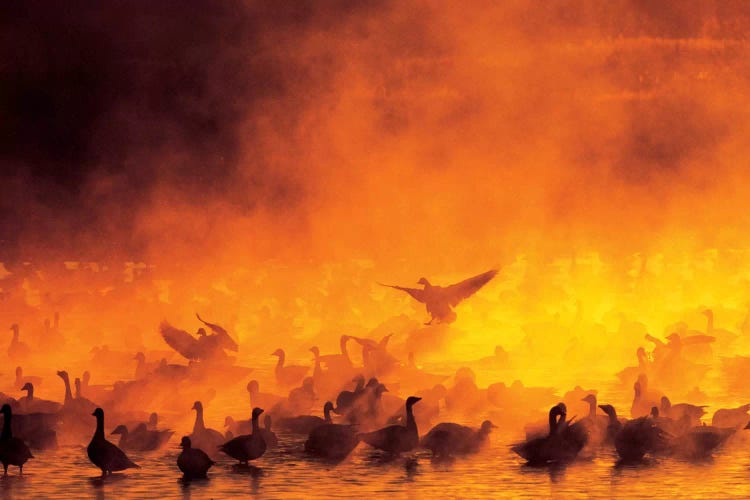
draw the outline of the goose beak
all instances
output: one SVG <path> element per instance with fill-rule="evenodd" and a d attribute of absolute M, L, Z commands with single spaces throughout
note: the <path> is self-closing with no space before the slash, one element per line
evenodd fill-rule
<path fill-rule="evenodd" d="M 94 412 L 92 412 L 91 415 L 94 416 L 97 414 Z"/>

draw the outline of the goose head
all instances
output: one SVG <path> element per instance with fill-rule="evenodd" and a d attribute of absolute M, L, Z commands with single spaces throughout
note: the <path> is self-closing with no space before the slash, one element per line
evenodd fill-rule
<path fill-rule="evenodd" d="M 315 355 L 313 356 L 317 357 L 320 355 L 320 351 L 318 347 L 316 346 L 314 346 L 310 348 L 310 351 Z"/>
<path fill-rule="evenodd" d="M 128 433 L 126 426 L 121 424 L 116 427 L 110 434 L 114 435 L 118 434 L 123 435 Z"/>
<path fill-rule="evenodd" d="M 29 382 L 26 382 L 21 389 L 23 391 L 33 391 L 34 389 L 33 384 Z"/>
<path fill-rule="evenodd" d="M 69 380 L 69 376 L 67 372 L 65 371 L 57 371 L 57 375 L 62 379 L 65 381 Z"/>
<path fill-rule="evenodd" d="M 413 396 L 409 396 L 406 401 L 406 405 L 409 409 L 410 408 L 415 404 L 419 402 L 422 398 L 421 397 Z M 387 389 L 384 390 L 387 391 Z"/>
<path fill-rule="evenodd" d="M 183 436 L 180 443 L 180 447 L 184 449 L 190 449 L 191 447 L 191 441 L 189 437 L 187 436 Z"/>
<path fill-rule="evenodd" d="M 284 356 L 285 353 L 284 352 L 280 347 L 279 349 L 277 349 L 272 353 L 270 354 L 273 356 L 280 356 L 278 357 Z"/>
<path fill-rule="evenodd" d="M 492 421 L 486 420 L 484 421 L 483 421 L 480 428 L 480 432 L 483 434 L 488 434 L 490 433 L 492 429 L 499 427 L 495 425 L 491 422 Z"/>
<path fill-rule="evenodd" d="M 425 286 L 429 286 L 430 284 L 428 280 L 424 277 L 422 277 L 418 280 L 417 284 Z"/>
<path fill-rule="evenodd" d="M 247 389 L 248 393 L 253 394 L 257 394 L 259 391 L 259 382 L 256 380 L 251 380 L 247 385 L 246 389 Z"/>
<path fill-rule="evenodd" d="M 11 414 L 11 408 L 9 404 L 3 404 L 2 408 L 0 408 L 0 413 L 7 417 L 8 416 Z"/>
<path fill-rule="evenodd" d="M 602 405 L 598 405 L 598 406 L 606 415 L 610 417 L 610 419 L 616 419 L 616 411 L 614 407 L 612 405 L 608 404 L 604 404 Z"/>
<path fill-rule="evenodd" d="M 94 416 L 98 418 L 102 418 L 104 417 L 104 413 L 102 409 L 102 408 L 97 407 L 92 413 L 92 416 Z"/>
<path fill-rule="evenodd" d="M 257 419 L 264 411 L 262 408 L 256 407 L 252 409 L 252 417 L 253 419 Z"/>
<path fill-rule="evenodd" d="M 142 352 L 138 352 L 134 357 L 133 359 L 139 362 L 145 362 L 145 354 Z"/>
<path fill-rule="evenodd" d="M 327 412 L 333 411 L 334 407 L 333 403 L 331 401 L 327 401 L 324 405 L 324 413 Z"/>
<path fill-rule="evenodd" d="M 198 411 L 202 411 L 203 409 L 202 403 L 199 401 L 195 401 L 191 409 L 194 410 Z"/>

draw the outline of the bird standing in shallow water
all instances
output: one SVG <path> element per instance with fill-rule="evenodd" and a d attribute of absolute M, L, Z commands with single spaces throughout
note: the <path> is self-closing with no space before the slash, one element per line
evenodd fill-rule
<path fill-rule="evenodd" d="M 3 465 L 4 469 L 4 475 L 7 475 L 7 470 L 9 465 L 19 466 L 20 474 L 23 474 L 23 467 L 27 460 L 34 457 L 31 453 L 27 445 L 21 439 L 13 437 L 11 424 L 12 414 L 11 408 L 8 404 L 4 404 L 0 410 L 2 412 L 4 419 L 3 429 L 0 435 L 0 461 Z"/>
<path fill-rule="evenodd" d="M 96 466 L 101 469 L 103 477 L 114 472 L 121 471 L 130 468 L 141 468 L 130 460 L 122 450 L 104 438 L 104 411 L 100 408 L 96 408 L 92 414 L 96 419 L 97 423 L 95 432 L 93 437 L 87 448 L 87 453 L 90 460 Z"/>

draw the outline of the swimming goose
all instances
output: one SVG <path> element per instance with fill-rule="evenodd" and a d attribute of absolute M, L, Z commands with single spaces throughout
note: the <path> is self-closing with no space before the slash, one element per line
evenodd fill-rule
<path fill-rule="evenodd" d="M 728 428 L 743 429 L 750 421 L 750 415 L 747 414 L 750 409 L 750 403 L 736 408 L 730 409 L 719 409 L 713 415 L 711 424 L 716 427 L 723 428 Z"/>
<path fill-rule="evenodd" d="M 63 406 L 63 410 L 82 414 L 87 413 L 94 414 L 92 413 L 97 407 L 94 403 L 87 399 L 79 396 L 74 398 L 70 388 L 69 374 L 65 371 L 58 371 L 57 374 L 63 381 L 65 385 L 65 396 Z"/>
<path fill-rule="evenodd" d="M 330 423 L 323 423 L 312 428 L 305 443 L 304 448 L 307 453 L 321 457 L 334 460 L 341 460 L 348 456 L 357 445 L 359 441 L 357 435 L 356 426 Z M 331 409 L 333 405 L 328 401 L 324 407 Z M 330 412 L 326 412 L 327 418 L 330 421 Z"/>
<path fill-rule="evenodd" d="M 141 423 L 130 433 L 125 425 L 118 425 L 110 434 L 115 435 L 120 434 L 120 439 L 118 444 L 122 449 L 136 451 L 152 451 L 160 449 L 169 439 L 174 432 L 170 430 L 148 430 L 146 423 Z"/>
<path fill-rule="evenodd" d="M 549 423 L 549 432 L 547 436 L 533 438 L 512 446 L 513 451 L 533 465 L 541 465 L 549 463 L 556 463 L 573 461 L 586 443 L 587 437 L 581 426 L 571 425 L 571 421 L 566 421 L 567 409 L 562 402 L 550 409 L 548 417 Z"/>
<path fill-rule="evenodd" d="M 285 401 L 285 398 L 269 393 L 260 392 L 259 384 L 257 380 L 251 380 L 246 386 L 250 399 L 251 407 L 265 407 L 272 408 Z"/>
<path fill-rule="evenodd" d="M 56 413 L 63 407 L 59 403 L 52 401 L 36 398 L 34 395 L 34 385 L 28 381 L 20 390 L 27 391 L 27 395 L 18 399 L 18 404 L 19 410 L 23 413 Z"/>
<path fill-rule="evenodd" d="M 674 439 L 671 445 L 671 453 L 682 458 L 693 459 L 707 458 L 711 456 L 715 450 L 721 446 L 735 431 L 735 429 L 720 429 L 712 426 L 702 425 L 690 429 L 682 435 Z"/>
<path fill-rule="evenodd" d="M 12 411 L 10 405 L 4 404 L 0 410 L 2 412 L 4 419 L 3 429 L 0 435 L 0 462 L 2 462 L 4 469 L 4 475 L 7 475 L 7 470 L 9 465 L 19 466 L 20 475 L 23 473 L 23 467 L 27 460 L 34 457 L 22 439 L 12 436 L 12 426 L 11 422 L 12 416 Z"/>
<path fill-rule="evenodd" d="M 341 391 L 336 399 L 336 406 L 333 410 L 336 414 L 343 415 L 350 411 L 359 397 L 364 393 L 365 387 L 365 378 L 361 374 L 351 380 L 357 384 L 353 391 Z"/>
<path fill-rule="evenodd" d="M 440 423 L 433 427 L 422 439 L 420 443 L 421 447 L 431 450 L 434 457 L 444 457 L 474 453 L 478 451 L 486 443 L 492 428 L 497 428 L 489 420 L 485 420 L 479 429 L 476 429 L 454 423 Z"/>
<path fill-rule="evenodd" d="M 275 369 L 275 375 L 277 383 L 281 386 L 287 387 L 296 385 L 301 382 L 310 367 L 293 365 L 284 366 L 285 360 L 285 352 L 279 348 L 270 355 L 279 357 Z"/>
<path fill-rule="evenodd" d="M 180 446 L 183 451 L 178 455 L 177 462 L 178 467 L 183 474 L 185 478 L 205 478 L 209 468 L 215 464 L 203 450 L 196 448 L 192 448 L 192 443 L 188 436 L 182 437 Z"/>
<path fill-rule="evenodd" d="M 263 412 L 263 409 L 255 407 L 252 412 L 252 433 L 234 438 L 221 445 L 219 449 L 229 456 L 238 460 L 241 465 L 247 465 L 248 461 L 256 459 L 262 456 L 267 449 L 267 445 L 260 431 L 261 431 L 258 421 L 259 417 Z"/>
<path fill-rule="evenodd" d="M 700 425 L 702 416 L 706 413 L 704 409 L 706 406 L 700 406 L 684 403 L 680 403 L 672 405 L 668 397 L 664 396 L 661 398 L 660 411 L 663 415 L 679 422 L 683 417 L 689 422 L 689 426 L 692 427 Z"/>
<path fill-rule="evenodd" d="M 33 384 L 38 387 L 42 384 L 42 378 L 37 376 L 24 376 L 22 367 L 17 365 L 15 372 L 15 386 L 19 388 L 23 387 L 27 383 Z"/>
<path fill-rule="evenodd" d="M 418 445 L 419 441 L 418 431 L 412 408 L 411 407 L 422 399 L 413 395 L 407 398 L 405 405 L 407 418 L 405 426 L 397 425 L 388 426 L 372 432 L 360 434 L 358 438 L 373 447 L 387 452 L 394 455 L 410 451 Z"/>
<path fill-rule="evenodd" d="M 194 445 L 199 448 L 207 451 L 210 456 L 214 456 L 217 451 L 217 447 L 221 445 L 225 440 L 223 435 L 217 431 L 213 429 L 205 427 L 204 418 L 204 410 L 201 401 L 196 401 L 191 409 L 196 410 L 196 417 L 192 433 L 189 437 Z"/>
<path fill-rule="evenodd" d="M 19 339 L 19 324 L 13 323 L 10 328 L 13 332 L 13 337 L 7 351 L 8 358 L 12 360 L 21 360 L 27 358 L 30 354 L 30 347 Z"/>
<path fill-rule="evenodd" d="M 349 373 L 349 371 L 353 369 L 353 364 L 347 350 L 347 343 L 352 337 L 343 334 L 340 338 L 340 354 L 323 355 L 319 357 L 320 361 L 328 368 L 328 370 L 338 374 L 344 374 Z"/>
<path fill-rule="evenodd" d="M 622 424 L 618 418 L 615 408 L 612 405 L 606 404 L 597 406 L 606 414 L 608 419 L 605 438 L 603 442 L 606 444 L 614 444 L 615 438 L 622 428 Z"/>
<path fill-rule="evenodd" d="M 124 452 L 105 438 L 104 433 L 104 411 L 100 408 L 96 408 L 92 414 L 96 419 L 97 423 L 95 432 L 93 437 L 87 448 L 87 453 L 90 461 L 102 471 L 102 478 L 113 472 L 121 471 L 130 468 L 141 468 L 129 459 Z"/>
<path fill-rule="evenodd" d="M 314 428 L 322 425 L 332 423 L 330 413 L 333 409 L 333 404 L 329 401 L 324 404 L 324 416 L 323 418 L 311 415 L 302 415 L 294 417 L 281 418 L 278 423 L 278 427 L 281 429 L 291 433 L 309 435 Z"/>
<path fill-rule="evenodd" d="M 278 446 L 278 439 L 276 435 L 272 430 L 272 419 L 271 415 L 266 415 L 264 418 L 264 427 L 259 430 L 268 448 L 274 448 Z"/>
<path fill-rule="evenodd" d="M 662 452 L 668 448 L 668 434 L 661 428 L 657 424 L 652 417 L 639 417 L 625 423 L 622 428 L 615 437 L 615 448 L 618 454 L 623 461 L 628 462 L 640 461 L 647 454 L 653 454 Z"/>

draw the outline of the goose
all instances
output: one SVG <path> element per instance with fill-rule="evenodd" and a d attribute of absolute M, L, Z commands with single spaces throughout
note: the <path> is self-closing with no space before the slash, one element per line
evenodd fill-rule
<path fill-rule="evenodd" d="M 23 474 L 23 466 L 30 458 L 34 458 L 28 447 L 23 440 L 12 435 L 12 411 L 10 405 L 4 404 L 0 410 L 2 412 L 4 419 L 3 429 L 0 435 L 0 462 L 2 462 L 4 469 L 4 475 L 7 476 L 7 470 L 9 465 L 14 465 L 19 467 L 20 474 Z"/>
<path fill-rule="evenodd" d="M 589 444 L 596 446 L 603 442 L 607 435 L 607 430 L 610 420 L 607 415 L 597 415 L 597 399 L 595 394 L 589 394 L 581 400 L 589 404 L 589 411 L 586 417 L 580 420 L 580 423 L 584 425 L 589 435 L 588 445 Z"/>
<path fill-rule="evenodd" d="M 293 365 L 284 366 L 285 360 L 285 353 L 283 349 L 279 348 L 270 355 L 279 357 L 275 369 L 275 375 L 277 383 L 281 386 L 287 387 L 296 385 L 301 382 L 310 367 Z"/>
<path fill-rule="evenodd" d="M 208 450 L 209 455 L 215 454 L 218 446 L 224 442 L 224 436 L 216 430 L 210 428 L 206 428 L 204 422 L 204 410 L 201 401 L 196 401 L 191 409 L 196 410 L 196 417 L 192 433 L 190 436 L 191 442 L 197 447 L 204 450 Z"/>
<path fill-rule="evenodd" d="M 574 460 L 586 444 L 587 436 L 581 426 L 571 425 L 571 421 L 566 421 L 567 409 L 563 402 L 550 409 L 548 417 L 549 423 L 549 432 L 547 436 L 532 438 L 512 446 L 512 450 L 532 465 L 541 465 L 552 463 L 568 462 Z"/>
<path fill-rule="evenodd" d="M 327 367 L 329 371 L 340 374 L 348 373 L 353 369 L 353 365 L 347 349 L 347 342 L 352 338 L 347 335 L 342 335 L 340 338 L 340 354 L 323 355 L 319 357 L 320 361 Z"/>
<path fill-rule="evenodd" d="M 341 460 L 347 457 L 356 447 L 359 441 L 355 425 L 336 424 L 328 422 L 313 427 L 310 431 L 304 446 L 305 452 L 315 456 L 333 460 Z M 325 406 L 331 409 L 333 405 L 328 401 Z M 326 414 L 330 420 L 330 412 Z"/>
<path fill-rule="evenodd" d="M 359 397 L 364 393 L 365 383 L 365 378 L 361 374 L 351 380 L 357 385 L 353 391 L 341 391 L 336 399 L 336 406 L 333 410 L 336 414 L 343 415 L 350 411 Z"/>
<path fill-rule="evenodd" d="M 622 428 L 622 424 L 618 418 L 615 408 L 611 405 L 607 404 L 597 406 L 606 414 L 608 419 L 605 438 L 604 439 L 604 444 L 614 444 L 615 438 L 616 436 Z"/>
<path fill-rule="evenodd" d="M 192 448 L 191 439 L 187 436 L 182 437 L 180 446 L 183 451 L 178 455 L 177 462 L 178 467 L 183 474 L 185 478 L 205 478 L 207 474 L 208 469 L 215 464 L 203 450 L 196 448 Z"/>
<path fill-rule="evenodd" d="M 655 402 L 650 400 L 646 394 L 646 390 L 640 377 L 639 381 L 635 382 L 633 387 L 634 391 L 634 398 L 631 407 L 631 417 L 637 418 L 649 415 L 652 407 L 656 406 Z"/>
<path fill-rule="evenodd" d="M 30 383 L 38 387 L 42 384 L 42 378 L 37 376 L 23 376 L 23 370 L 21 366 L 17 366 L 15 372 L 15 386 L 19 388 L 23 387 L 26 383 Z"/>
<path fill-rule="evenodd" d="M 268 448 L 274 448 L 278 446 L 278 439 L 276 435 L 272 430 L 272 419 L 271 415 L 266 415 L 264 418 L 264 427 L 259 430 Z"/>
<path fill-rule="evenodd" d="M 111 435 L 120 435 L 120 439 L 118 444 L 122 449 L 136 451 L 152 451 L 160 449 L 169 439 L 174 432 L 170 430 L 148 430 L 146 423 L 141 423 L 130 433 L 125 425 L 118 425 L 111 433 Z"/>
<path fill-rule="evenodd" d="M 12 360 L 21 360 L 27 358 L 30 354 L 31 351 L 28 345 L 19 339 L 19 324 L 13 323 L 10 328 L 13 332 L 13 336 L 7 351 L 8 358 Z"/>
<path fill-rule="evenodd" d="M 303 415 L 292 417 L 283 418 L 279 420 L 278 427 L 284 431 L 296 434 L 309 435 L 313 429 L 321 425 L 333 423 L 330 414 L 333 409 L 333 403 L 329 401 L 325 403 L 323 410 L 324 412 L 324 417 L 309 415 Z"/>
<path fill-rule="evenodd" d="M 492 429 L 497 427 L 491 421 L 485 420 L 477 430 L 473 428 L 453 423 L 440 423 L 433 427 L 422 439 L 420 443 L 420 447 L 428 449 L 432 452 L 434 457 L 446 457 L 454 455 L 475 453 L 485 444 Z"/>
<path fill-rule="evenodd" d="M 259 384 L 257 380 L 251 380 L 246 387 L 250 398 L 251 406 L 266 407 L 272 408 L 285 401 L 285 398 L 269 393 L 260 392 Z"/>
<path fill-rule="evenodd" d="M 750 421 L 750 415 L 747 414 L 750 409 L 750 403 L 736 408 L 730 409 L 719 409 L 713 414 L 711 425 L 715 427 L 724 428 L 728 428 L 743 429 Z"/>
<path fill-rule="evenodd" d="M 226 439 L 230 439 L 236 435 L 248 434 L 252 432 L 252 424 L 250 420 L 235 421 L 233 417 L 229 416 L 226 416 L 224 426 L 227 430 L 225 434 L 228 438 Z"/>
<path fill-rule="evenodd" d="M 692 459 L 709 458 L 717 448 L 719 448 L 735 431 L 735 429 L 721 429 L 711 426 L 701 425 L 692 428 L 674 440 L 671 444 L 670 450 L 672 454 L 683 458 Z"/>
<path fill-rule="evenodd" d="M 453 323 L 456 319 L 456 314 L 452 309 L 465 299 L 471 296 L 496 276 L 498 270 L 491 270 L 446 287 L 433 285 L 423 276 L 417 283 L 423 286 L 423 289 L 402 287 L 402 286 L 378 284 L 403 291 L 419 302 L 425 304 L 427 311 L 431 317 L 430 321 L 425 325 L 430 325 L 434 323 Z"/>
<path fill-rule="evenodd" d="M 138 352 L 133 359 L 137 361 L 135 372 L 135 379 L 138 380 L 145 378 L 159 367 L 159 362 L 153 362 L 147 363 L 145 355 L 143 352 Z"/>
<path fill-rule="evenodd" d="M 405 405 L 407 418 L 405 426 L 397 425 L 392 425 L 367 433 L 359 434 L 358 438 L 373 447 L 384 451 L 390 454 L 395 455 L 413 450 L 419 443 L 419 439 L 417 425 L 413 413 L 412 407 L 422 399 L 415 396 L 409 396 L 406 401 Z"/>
<path fill-rule="evenodd" d="M 266 442 L 261 434 L 261 430 L 258 423 L 259 416 L 263 413 L 263 409 L 255 407 L 252 412 L 252 434 L 241 435 L 226 442 L 219 447 L 220 450 L 229 456 L 238 460 L 241 465 L 247 465 L 248 461 L 256 459 L 262 456 L 265 452 L 267 448 Z"/>
<path fill-rule="evenodd" d="M 65 385 L 65 396 L 63 406 L 63 410 L 78 413 L 92 413 L 97 407 L 94 403 L 87 399 L 79 396 L 74 398 L 70 388 L 69 374 L 65 371 L 58 371 L 57 374 L 63 381 Z"/>
<path fill-rule="evenodd" d="M 728 346 L 739 336 L 734 332 L 732 332 L 725 329 L 715 328 L 714 323 L 714 313 L 712 309 L 706 309 L 701 313 L 707 317 L 706 335 L 717 338 L 721 342 L 723 346 Z"/>
<path fill-rule="evenodd" d="M 27 391 L 27 395 L 18 399 L 18 406 L 20 411 L 24 413 L 57 413 L 62 407 L 62 405 L 56 402 L 37 398 L 34 395 L 34 385 L 30 382 L 26 382 L 21 389 L 23 391 Z"/>
<path fill-rule="evenodd" d="M 107 440 L 104 435 L 104 411 L 100 408 L 96 408 L 92 414 L 96 419 L 97 423 L 95 432 L 92 439 L 87 448 L 87 453 L 90 461 L 102 471 L 102 477 L 115 472 L 125 470 L 129 468 L 140 468 L 140 466 L 131 461 L 122 450 Z"/>
<path fill-rule="evenodd" d="M 636 418 L 625 423 L 615 437 L 614 444 L 617 452 L 621 460 L 625 462 L 634 462 L 642 460 L 646 454 L 655 454 L 664 451 L 668 446 L 668 436 L 665 431 L 658 426 L 653 418 L 645 416 Z"/>
<path fill-rule="evenodd" d="M 700 406 L 684 403 L 680 403 L 672 405 L 668 397 L 662 396 L 660 404 L 660 412 L 666 416 L 676 421 L 680 421 L 685 417 L 689 422 L 689 426 L 692 427 L 700 425 L 702 416 L 706 413 L 704 409 L 706 406 Z"/>

